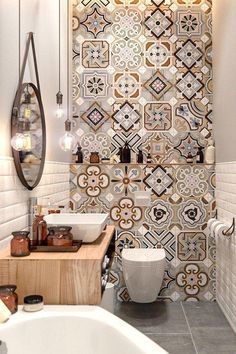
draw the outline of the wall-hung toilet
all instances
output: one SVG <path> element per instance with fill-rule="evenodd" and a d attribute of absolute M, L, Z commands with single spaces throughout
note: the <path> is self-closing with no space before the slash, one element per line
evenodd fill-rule
<path fill-rule="evenodd" d="M 122 260 L 123 272 L 125 281 L 131 300 L 135 302 L 142 303 L 147 303 L 155 301 L 160 290 L 163 280 L 166 261 L 165 260 L 165 250 L 160 248 L 161 249 L 144 249 L 123 249 L 122 254 Z"/>

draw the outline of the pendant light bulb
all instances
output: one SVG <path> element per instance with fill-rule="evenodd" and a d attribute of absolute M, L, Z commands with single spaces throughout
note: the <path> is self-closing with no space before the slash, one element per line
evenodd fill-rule
<path fill-rule="evenodd" d="M 11 141 L 11 145 L 14 150 L 19 151 L 30 151 L 35 148 L 36 144 L 36 139 L 34 135 L 33 136 L 30 130 L 30 126 L 29 122 L 22 122 L 22 120 L 19 124 L 18 128 L 18 132 L 12 137 Z"/>
<path fill-rule="evenodd" d="M 65 123 L 65 129 L 66 131 L 64 135 L 60 138 L 59 143 L 60 146 L 62 150 L 67 151 L 72 151 L 75 147 L 77 142 L 75 137 L 73 133 L 71 131 L 71 121 L 67 119 Z"/>
<path fill-rule="evenodd" d="M 58 105 L 58 107 L 56 111 L 56 118 L 60 119 L 63 118 L 64 114 L 64 110 L 62 109 L 60 105 Z"/>
<path fill-rule="evenodd" d="M 17 151 L 20 151 L 24 150 L 25 146 L 25 138 L 23 133 L 17 133 L 12 137 L 11 141 L 11 145 L 13 149 Z"/>

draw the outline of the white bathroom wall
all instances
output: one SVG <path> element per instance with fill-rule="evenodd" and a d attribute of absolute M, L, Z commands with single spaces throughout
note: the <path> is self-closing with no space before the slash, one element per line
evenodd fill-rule
<path fill-rule="evenodd" d="M 236 234 L 235 234 L 229 238 L 223 237 L 218 237 L 216 242 L 217 244 L 217 267 L 216 282 L 217 286 L 216 291 L 216 297 L 219 304 L 236 333 Z M 216 165 L 217 184 L 216 193 L 218 215 L 218 219 L 230 225 L 233 219 L 236 215 L 236 162 L 230 163 L 220 163 Z"/>
<path fill-rule="evenodd" d="M 32 192 L 27 191 L 18 180 L 11 155 L 10 140 L 10 120 L 12 106 L 18 82 L 18 48 L 19 42 L 18 37 L 19 33 L 18 29 L 19 23 L 18 18 L 19 0 L 0 0 L 0 247 L 4 247 L 12 231 L 28 228 L 28 200 L 30 196 L 49 196 L 52 203 L 63 205 L 68 203 L 69 193 L 69 162 L 71 158 L 70 154 L 63 152 L 58 145 L 59 137 L 64 133 L 64 119 L 58 121 L 55 116 L 56 106 L 56 100 L 55 96 L 58 89 L 58 8 L 59 0 L 20 0 L 21 4 L 21 58 L 23 58 L 28 31 L 34 32 L 42 96 L 45 112 L 47 133 L 46 162 L 42 179 L 40 185 Z M 61 0 L 61 6 L 61 89 L 64 95 L 64 107 L 66 107 L 67 65 L 67 6 L 70 2 L 66 0 Z M 34 82 L 34 78 L 31 60 L 27 69 L 27 79 Z"/>
<path fill-rule="evenodd" d="M 236 94 L 236 72 L 235 68 L 236 58 L 236 42 L 235 38 L 236 28 L 236 0 L 215 0 L 213 3 L 213 38 L 214 98 L 214 132 L 216 143 L 216 155 L 217 159 L 216 174 L 216 205 L 218 212 L 218 219 L 230 225 L 234 216 L 236 218 L 236 144 L 235 140 L 236 124 L 235 104 Z M 229 239 L 222 238 L 217 238 L 216 257 L 216 297 L 219 304 L 235 331 L 236 331 L 236 234 Z"/>
<path fill-rule="evenodd" d="M 12 158 L 6 157 L 0 157 L 0 238 L 0 248 L 4 247 L 9 241 L 9 237 L 12 231 L 23 230 L 28 228 L 28 201 L 30 196 L 45 197 L 49 197 L 52 204 L 63 205 L 67 205 L 69 200 L 69 165 L 66 163 L 59 163 L 46 160 L 43 178 L 37 188 L 31 192 L 27 191 L 21 184 L 16 174 Z"/>
<path fill-rule="evenodd" d="M 41 89 L 46 119 L 47 135 L 47 160 L 56 161 L 69 162 L 71 157 L 69 153 L 62 152 L 58 145 L 59 137 L 63 134 L 64 128 L 64 120 L 58 121 L 55 116 L 56 106 L 56 95 L 58 88 L 58 0 L 21 0 L 21 60 L 23 57 L 28 32 L 34 32 Z M 0 0 L 0 91 L 0 156 L 11 156 L 10 143 L 10 118 L 12 106 L 18 82 L 18 50 L 19 42 L 18 37 L 19 33 L 18 29 L 19 23 L 18 18 L 19 4 L 19 0 Z M 67 2 L 69 5 L 71 1 L 61 0 L 61 89 L 64 95 L 64 108 L 66 108 L 67 76 Z M 30 65 L 30 74 L 25 78 L 34 81 L 32 65 Z"/>

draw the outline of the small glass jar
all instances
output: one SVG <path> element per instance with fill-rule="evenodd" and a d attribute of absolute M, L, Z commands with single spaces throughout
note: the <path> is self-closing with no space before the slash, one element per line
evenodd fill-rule
<path fill-rule="evenodd" d="M 27 231 L 14 231 L 16 232 L 12 232 L 13 238 L 11 241 L 10 247 L 11 249 L 11 256 L 16 257 L 24 257 L 30 255 L 30 241 L 29 236 L 28 238 L 29 232 Z"/>
<path fill-rule="evenodd" d="M 73 236 L 71 232 L 72 227 L 66 226 L 56 226 L 54 227 L 50 227 L 48 228 L 49 232 L 47 239 L 47 242 L 48 246 L 62 246 L 66 247 L 74 245 L 73 244 Z"/>
<path fill-rule="evenodd" d="M 43 300 L 43 296 L 39 295 L 30 295 L 25 297 L 24 298 L 24 303 L 23 310 L 27 312 L 34 312 L 42 310 L 44 305 Z"/>
<path fill-rule="evenodd" d="M 13 315 L 18 309 L 18 296 L 15 291 L 17 287 L 15 286 L 17 285 L 1 285 L 0 288 L 0 298 L 8 308 Z"/>
<path fill-rule="evenodd" d="M 90 163 L 99 163 L 100 161 L 99 153 L 97 152 L 91 152 L 90 159 Z"/>

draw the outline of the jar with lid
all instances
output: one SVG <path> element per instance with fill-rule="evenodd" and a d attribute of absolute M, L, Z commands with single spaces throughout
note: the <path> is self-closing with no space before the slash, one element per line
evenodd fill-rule
<path fill-rule="evenodd" d="M 91 152 L 90 159 L 90 163 L 99 163 L 100 161 L 99 153 L 97 152 Z"/>
<path fill-rule="evenodd" d="M 0 288 L 0 298 L 8 308 L 13 315 L 18 309 L 18 296 L 15 291 L 16 291 L 16 285 L 1 285 Z"/>
<path fill-rule="evenodd" d="M 11 256 L 16 257 L 22 257 L 30 255 L 30 241 L 29 236 L 28 238 L 29 232 L 27 231 L 14 231 L 16 232 L 12 232 L 13 238 L 11 241 L 10 247 L 11 249 Z"/>
<path fill-rule="evenodd" d="M 62 246 L 66 247 L 74 245 L 73 244 L 73 236 L 71 232 L 72 227 L 66 226 L 53 226 L 48 228 L 49 232 L 47 239 L 47 242 L 48 246 Z"/>

